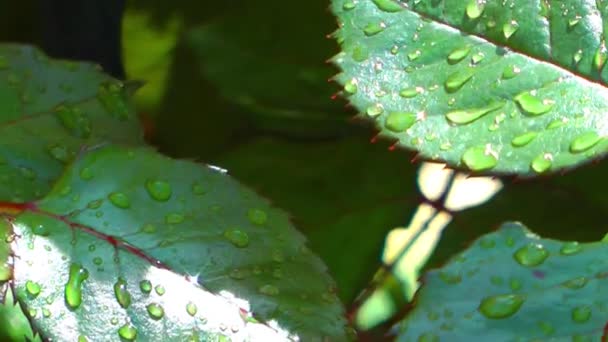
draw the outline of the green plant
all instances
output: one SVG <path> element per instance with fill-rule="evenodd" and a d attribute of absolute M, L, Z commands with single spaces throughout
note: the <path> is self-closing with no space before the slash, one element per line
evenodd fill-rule
<path fill-rule="evenodd" d="M 342 49 L 333 59 L 345 99 L 380 130 L 379 136 L 420 154 L 421 159 L 446 162 L 455 172 L 427 165 L 418 172 L 423 201 L 399 199 L 404 192 L 411 199 L 415 171 L 401 154 L 388 154 L 381 145 L 366 145 L 357 126 L 343 124 L 348 114 L 323 97 L 331 88 L 321 83 L 329 70 L 318 63 L 331 40 L 310 49 L 305 28 L 326 0 L 299 4 L 298 12 L 280 0 L 265 2 L 239 0 L 239 14 L 219 2 L 199 5 L 178 3 L 173 13 L 159 4 L 134 2 L 125 14 L 126 66 L 131 78 L 151 76 L 152 84 L 138 93 L 138 82 L 113 80 L 92 64 L 51 59 L 37 49 L 23 45 L 0 45 L 0 335 L 7 338 L 91 341 L 104 340 L 264 341 L 268 340 L 337 341 L 356 339 L 350 328 L 358 329 L 360 339 L 396 338 L 401 341 L 530 340 L 606 340 L 606 241 L 579 243 L 573 239 L 598 240 L 598 232 L 590 229 L 604 221 L 605 197 L 601 188 L 580 181 L 599 183 L 604 171 L 600 167 L 552 180 L 582 198 L 562 198 L 556 190 L 543 198 L 535 182 L 513 191 L 509 184 L 493 203 L 459 217 L 460 211 L 481 203 L 501 189 L 503 183 L 480 176 L 514 175 L 529 178 L 575 167 L 601 157 L 608 147 L 604 125 L 606 64 L 608 57 L 600 24 L 608 13 L 605 1 L 577 0 L 561 2 L 521 0 L 331 0 L 331 7 L 340 27 L 333 35 Z M 156 144 L 170 155 L 179 155 L 179 139 L 205 141 L 204 155 L 288 210 L 332 272 L 335 282 L 284 213 L 216 167 L 165 156 L 146 144 L 131 97 L 150 111 L 170 110 L 169 120 L 157 113 L 159 129 Z M 197 99 L 207 89 L 168 83 L 181 65 L 198 70 L 224 102 Z M 488 231 L 501 212 L 525 220 L 533 229 L 566 242 L 539 237 L 519 223 L 505 223 L 495 232 Z M 462 202 L 463 183 L 486 182 L 486 193 Z M 201 116 L 209 129 L 202 133 L 173 128 L 177 121 L 194 127 Z M 237 136 L 246 141 L 224 152 L 214 147 Z M 422 285 L 416 279 L 424 266 L 441 264 L 448 263 L 424 273 Z M 416 212 L 408 229 L 402 227 L 405 212 Z M 205 14 L 204 25 L 194 18 L 192 5 Z M 572 220 L 559 213 L 575 208 L 579 214 Z M 192 50 L 187 64 L 179 53 L 185 46 Z M 183 93 L 184 105 L 166 101 Z M 195 114 L 184 119 L 177 115 L 186 108 Z M 342 301 L 352 307 L 345 316 Z M 277 143 L 276 136 L 294 139 Z M 287 31 L 275 38 L 278 27 Z M 256 35 L 245 34 L 255 26 Z M 374 260 L 381 253 L 383 265 Z"/>

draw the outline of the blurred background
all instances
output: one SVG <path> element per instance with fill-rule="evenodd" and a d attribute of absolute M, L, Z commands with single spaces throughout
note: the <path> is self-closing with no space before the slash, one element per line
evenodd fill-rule
<path fill-rule="evenodd" d="M 37 44 L 53 57 L 95 61 L 115 77 L 146 82 L 134 96 L 150 143 L 169 156 L 191 159 L 219 166 L 291 214 L 294 224 L 308 237 L 310 246 L 327 264 L 351 318 L 372 336 L 383 331 L 393 314 L 399 313 L 413 289 L 401 276 L 387 277 L 383 285 L 391 288 L 389 296 L 377 306 L 365 306 L 361 298 L 373 298 L 369 294 L 355 300 L 382 268 L 385 243 L 388 234 L 396 227 L 408 227 L 410 220 L 423 200 L 417 181 L 419 162 L 411 163 L 414 154 L 402 150 L 391 151 L 391 141 L 371 141 L 375 133 L 367 124 L 350 120 L 356 113 L 341 98 L 331 99 L 340 90 L 337 84 L 327 81 L 339 71 L 325 61 L 340 51 L 338 45 L 327 37 L 338 26 L 328 9 L 330 0 L 312 0 L 287 3 L 283 0 L 256 1 L 252 0 L 176 0 L 90 1 L 68 0 L 20 0 L 0 3 L 0 41 Z M 554 238 L 585 241 L 601 239 L 607 227 L 608 198 L 596 184 L 604 181 L 608 163 L 586 166 L 561 176 L 531 180 L 503 179 L 504 188 L 489 202 L 453 215 L 426 267 L 438 266 L 481 234 L 494 230 L 504 221 L 521 221 L 537 233 Z M 22 340 L 29 332 L 20 328 L 26 323 L 7 297 L 6 305 L 0 307 L 0 340 Z M 433 184 L 444 178 L 435 172 L 424 181 Z M 369 312 L 357 313 L 362 304 Z"/>

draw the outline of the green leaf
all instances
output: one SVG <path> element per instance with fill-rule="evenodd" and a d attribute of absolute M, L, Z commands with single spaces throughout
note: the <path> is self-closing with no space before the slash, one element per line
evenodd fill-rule
<path fill-rule="evenodd" d="M 192 335 L 207 338 L 223 335 L 238 340 L 245 337 L 262 338 L 259 333 L 271 333 L 274 338 L 291 334 L 306 340 L 323 338 L 343 339 L 345 332 L 341 306 L 334 292 L 335 286 L 322 262 L 309 251 L 302 236 L 293 229 L 286 214 L 272 208 L 251 191 L 241 186 L 219 169 L 170 159 L 145 148 L 107 147 L 86 152 L 70 166 L 44 199 L 22 206 L 23 211 L 10 222 L 16 238 L 11 245 L 14 255 L 13 280 L 18 299 L 33 318 L 35 327 L 45 338 L 75 340 L 81 335 L 92 341 L 109 337 L 145 340 L 169 340 Z"/>
<path fill-rule="evenodd" d="M 0 135 L 2 139 L 0 146 L 0 200 L 10 200 L 14 202 L 23 202 L 39 198 L 47 192 L 66 164 L 83 148 L 100 144 L 109 141 L 129 143 L 138 143 L 142 141 L 141 131 L 121 83 L 104 74 L 95 66 L 91 64 L 48 59 L 44 54 L 35 48 L 17 45 L 0 45 Z"/>
<path fill-rule="evenodd" d="M 440 269 L 428 272 L 415 301 L 416 305 L 400 327 L 399 341 L 420 340 L 468 340 L 475 339 L 501 341 L 522 339 L 531 340 L 546 340 L 550 339 L 579 341 L 600 340 L 606 320 L 605 313 L 608 302 L 606 276 L 608 245 L 604 242 L 587 243 L 565 242 L 540 238 L 519 224 L 511 223 L 502 226 L 498 231 L 479 238 L 469 248 Z"/>
<path fill-rule="evenodd" d="M 570 1 L 559 6 L 550 7 L 543 1 L 464 0 L 460 1 L 333 0 L 332 9 L 339 19 L 340 28 L 335 35 L 343 49 L 333 60 L 343 70 L 336 78 L 344 87 L 344 93 L 352 104 L 380 129 L 382 135 L 398 141 L 400 146 L 419 151 L 423 158 L 448 161 L 449 165 L 477 172 L 512 173 L 531 175 L 572 167 L 602 155 L 608 147 L 605 113 L 608 108 L 608 97 L 604 84 L 608 79 L 608 69 L 604 67 L 607 56 L 601 24 L 608 15 L 607 9 L 595 10 L 596 2 L 592 0 Z M 393 119 L 396 113 L 417 118 L 413 123 L 395 125 Z"/>

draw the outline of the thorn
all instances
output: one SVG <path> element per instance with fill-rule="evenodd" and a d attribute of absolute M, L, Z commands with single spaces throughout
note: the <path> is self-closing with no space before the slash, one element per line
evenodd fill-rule
<path fill-rule="evenodd" d="M 373 136 L 370 140 L 370 143 L 374 144 L 377 143 L 379 135 L 377 135 Z"/>
<path fill-rule="evenodd" d="M 336 100 L 338 98 L 339 94 L 340 93 L 336 93 L 334 94 L 329 98 L 332 100 Z"/>
<path fill-rule="evenodd" d="M 397 142 L 393 143 L 390 147 L 389 145 L 388 150 L 392 152 L 396 150 L 398 143 L 399 142 Z"/>
<path fill-rule="evenodd" d="M 409 161 L 413 164 L 417 163 L 419 160 L 420 156 L 419 154 L 415 154 L 413 158 Z"/>

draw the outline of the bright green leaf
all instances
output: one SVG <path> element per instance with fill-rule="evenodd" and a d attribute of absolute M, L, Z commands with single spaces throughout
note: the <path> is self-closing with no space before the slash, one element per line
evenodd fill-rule
<path fill-rule="evenodd" d="M 605 113 L 608 109 L 608 96 L 604 84 L 608 79 L 608 69 L 603 68 L 607 58 L 602 25 L 608 15 L 605 9 L 595 10 L 596 0 L 579 0 L 551 6 L 542 1 L 463 0 L 459 1 L 415 0 L 404 1 L 390 0 L 333 0 L 332 9 L 339 19 L 340 29 L 334 34 L 343 49 L 333 60 L 343 71 L 336 77 L 343 86 L 349 101 L 381 130 L 383 135 L 397 140 L 400 146 L 417 150 L 427 159 L 447 161 L 450 165 L 478 172 L 511 173 L 531 175 L 572 167 L 603 155 L 608 147 Z M 405 130 L 394 130 L 389 116 L 394 112 L 417 113 L 417 121 Z"/>
<path fill-rule="evenodd" d="M 304 238 L 293 229 L 286 215 L 234 181 L 222 170 L 185 161 L 176 161 L 160 155 L 149 149 L 110 146 L 87 152 L 70 165 L 49 194 L 43 200 L 22 206 L 22 211 L 11 223 L 15 238 L 11 246 L 14 253 L 13 281 L 19 300 L 34 319 L 35 325 L 45 338 L 76 340 L 81 335 L 93 341 L 109 337 L 144 340 L 169 340 L 194 335 L 205 338 L 224 335 L 238 341 L 246 337 L 258 340 L 296 334 L 303 340 L 322 338 L 343 339 L 346 330 L 341 306 L 335 294 L 335 286 L 322 262 L 305 246 Z"/>
<path fill-rule="evenodd" d="M 605 313 L 607 302 L 606 262 L 608 255 L 608 245 L 604 242 L 587 243 L 565 242 L 540 238 L 518 223 L 504 224 L 498 231 L 478 238 L 468 249 L 441 268 L 427 273 L 415 300 L 416 306 L 400 326 L 399 341 L 407 341 L 416 339 L 458 341 L 463 340 L 483 340 L 502 341 L 522 339 L 531 340 L 600 340 L 606 320 Z"/>
<path fill-rule="evenodd" d="M 47 192 L 66 164 L 84 148 L 98 145 L 108 141 L 131 143 L 140 143 L 143 136 L 121 83 L 104 74 L 92 64 L 63 61 L 50 59 L 37 49 L 18 45 L 0 45 L 0 135 L 2 139 L 0 146 L 0 199 L 15 202 L 23 202 L 39 198 Z"/>

